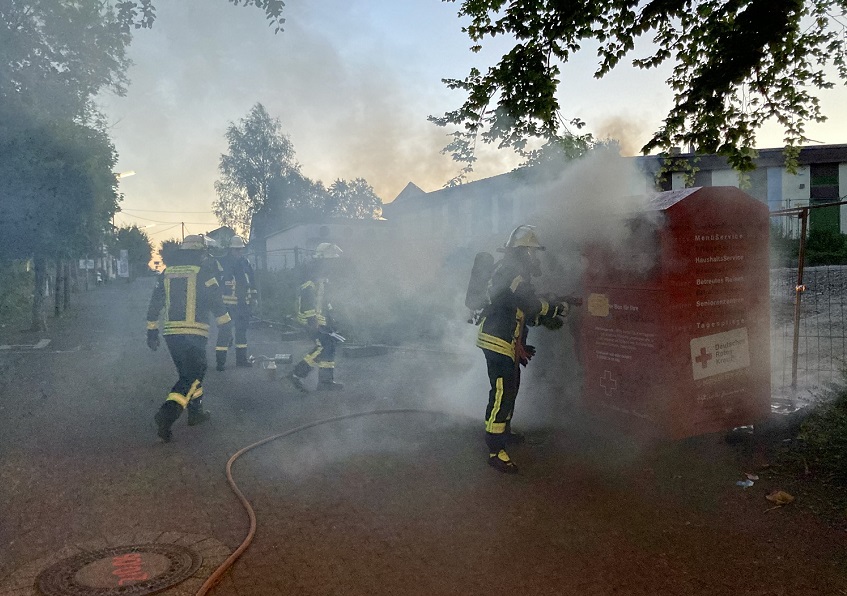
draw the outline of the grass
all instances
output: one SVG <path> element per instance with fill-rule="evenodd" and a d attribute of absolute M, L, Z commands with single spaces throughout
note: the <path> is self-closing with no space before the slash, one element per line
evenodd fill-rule
<path fill-rule="evenodd" d="M 797 432 L 792 433 L 790 440 L 783 440 L 773 445 L 771 459 L 775 473 L 797 491 L 802 502 L 816 513 L 840 525 L 847 524 L 847 388 L 832 388 L 813 406 L 806 412 Z"/>

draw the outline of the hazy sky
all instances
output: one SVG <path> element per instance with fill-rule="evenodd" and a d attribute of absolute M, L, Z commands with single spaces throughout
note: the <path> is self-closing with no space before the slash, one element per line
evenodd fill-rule
<path fill-rule="evenodd" d="M 462 104 L 462 94 L 446 90 L 441 78 L 463 78 L 471 66 L 488 67 L 502 52 L 504 42 L 488 43 L 482 54 L 473 54 L 456 13 L 458 4 L 432 0 L 287 0 L 285 31 L 275 35 L 259 9 L 235 6 L 224 0 L 155 0 L 158 17 L 153 29 L 137 31 L 129 54 L 135 64 L 130 71 L 131 84 L 127 97 L 104 97 L 102 102 L 120 157 L 118 171 L 134 170 L 137 174 L 120 182 L 125 198 L 115 223 L 144 225 L 154 243 L 180 235 L 183 221 L 186 234 L 207 231 L 218 225 L 210 211 L 220 155 L 227 150 L 224 133 L 228 125 L 244 117 L 256 102 L 263 103 L 271 116 L 279 118 L 305 174 L 328 185 L 336 179 L 365 178 L 385 202 L 392 201 L 410 180 L 428 192 L 440 188 L 459 170 L 449 157 L 439 154 L 449 131 L 427 122 L 427 115 L 439 115 Z M 592 77 L 597 59 L 589 49 L 564 69 L 560 100 L 565 117 L 581 117 L 596 136 L 620 138 L 625 151 L 632 155 L 645 143 L 671 105 L 672 96 L 664 82 L 669 71 L 641 71 L 624 66 L 599 82 Z M 826 143 L 847 143 L 847 113 L 843 88 L 821 97 L 830 122 L 808 128 L 810 138 Z M 511 153 L 485 151 L 473 177 L 479 178 L 510 171 L 518 162 Z M 781 146 L 781 131 L 773 129 L 760 136 L 760 147 Z"/>

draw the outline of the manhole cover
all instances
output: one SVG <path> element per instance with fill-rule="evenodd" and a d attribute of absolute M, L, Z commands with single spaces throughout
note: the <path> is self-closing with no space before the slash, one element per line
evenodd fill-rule
<path fill-rule="evenodd" d="M 131 596 L 151 594 L 176 585 L 194 574 L 201 565 L 202 557 L 187 547 L 166 543 L 152 543 L 141 545 L 115 547 L 85 552 L 63 560 L 44 570 L 37 578 L 37 586 L 44 596 Z"/>

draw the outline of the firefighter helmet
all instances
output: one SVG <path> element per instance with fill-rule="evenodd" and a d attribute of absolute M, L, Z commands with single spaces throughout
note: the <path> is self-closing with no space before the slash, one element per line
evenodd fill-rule
<path fill-rule="evenodd" d="M 231 238 L 230 242 L 229 247 L 233 249 L 245 248 L 245 242 L 241 236 L 236 235 Z"/>
<path fill-rule="evenodd" d="M 205 238 L 201 235 L 190 235 L 185 237 L 181 244 L 179 248 L 182 250 L 204 250 L 206 247 L 206 243 Z"/>
<path fill-rule="evenodd" d="M 503 250 L 515 248 L 529 248 L 541 250 L 545 250 L 545 247 L 541 245 L 535 232 L 535 226 L 523 224 L 515 228 L 512 232 L 508 240 L 503 247 Z"/>
<path fill-rule="evenodd" d="M 341 257 L 342 251 L 337 245 L 327 242 L 322 243 L 318 244 L 315 250 L 315 258 L 321 259 L 336 258 Z"/>

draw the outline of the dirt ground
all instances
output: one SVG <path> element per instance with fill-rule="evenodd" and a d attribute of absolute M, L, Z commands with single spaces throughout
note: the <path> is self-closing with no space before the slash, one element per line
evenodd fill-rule
<path fill-rule="evenodd" d="M 531 440 L 511 451 L 522 473 L 505 476 L 486 466 L 482 427 L 487 385 L 481 354 L 456 341 L 454 350 L 404 350 L 367 358 L 339 358 L 337 377 L 345 391 L 303 395 L 258 368 L 208 372 L 205 401 L 214 418 L 207 426 L 189 428 L 178 421 L 172 444 L 157 443 L 150 419 L 176 377 L 166 351 L 149 352 L 144 345 L 144 316 L 152 282 L 141 280 L 76 295 L 73 311 L 50 327 L 46 349 L 0 349 L 0 595 L 20 594 L 5 583 L 19 568 L 65 546 L 132 532 L 182 532 L 213 537 L 234 550 L 247 535 L 248 518 L 226 483 L 223 467 L 234 452 L 261 439 L 318 421 L 377 410 L 414 410 L 329 421 L 249 450 L 233 464 L 235 480 L 255 508 L 259 525 L 254 541 L 211 594 L 243 596 L 397 594 L 733 595 L 847 595 L 847 540 L 843 513 L 826 510 L 826 494 L 772 467 L 767 450 L 726 443 L 722 434 L 669 443 L 640 443 L 582 411 L 573 354 L 538 343 L 540 352 L 527 369 L 514 422 Z M 256 354 L 303 353 L 307 344 L 281 341 L 276 332 L 259 328 L 251 333 L 251 350 Z M 3 328 L 0 344 L 33 344 L 41 338 Z M 764 497 L 777 488 L 796 495 L 796 502 L 777 509 Z M 736 485 L 748 473 L 759 477 L 748 489 Z"/>

